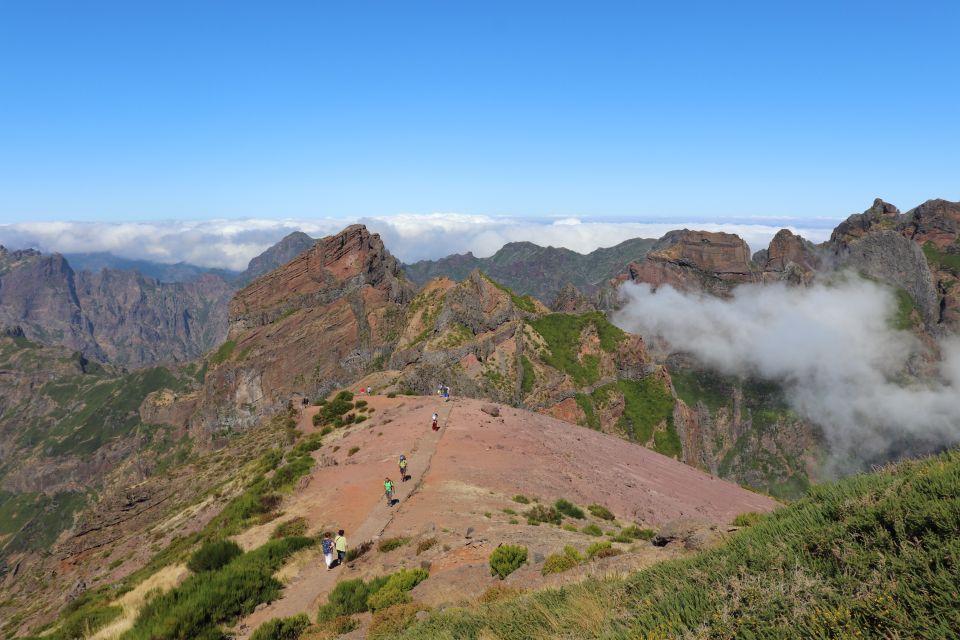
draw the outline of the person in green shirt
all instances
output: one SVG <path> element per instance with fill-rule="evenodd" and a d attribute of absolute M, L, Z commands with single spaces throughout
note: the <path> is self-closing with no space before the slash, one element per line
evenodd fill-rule
<path fill-rule="evenodd" d="M 391 479 L 387 477 L 384 482 L 385 496 L 387 500 L 389 506 L 393 506 L 393 501 L 394 483 Z"/>
<path fill-rule="evenodd" d="M 337 536 L 334 540 L 334 544 L 336 549 L 338 558 L 337 563 L 338 565 L 342 565 L 346 557 L 347 543 L 344 533 L 344 529 L 340 529 Z"/>

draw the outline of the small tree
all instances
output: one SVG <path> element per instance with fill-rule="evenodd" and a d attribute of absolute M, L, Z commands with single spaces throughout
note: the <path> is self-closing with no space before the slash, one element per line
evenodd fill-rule
<path fill-rule="evenodd" d="M 207 542 L 191 556 L 186 566 L 195 573 L 219 569 L 244 552 L 235 542 L 228 540 L 216 540 L 218 541 Z"/>
<path fill-rule="evenodd" d="M 502 580 L 525 563 L 527 560 L 527 547 L 516 545 L 500 545 L 491 555 L 489 561 L 491 569 L 491 575 L 497 576 Z"/>

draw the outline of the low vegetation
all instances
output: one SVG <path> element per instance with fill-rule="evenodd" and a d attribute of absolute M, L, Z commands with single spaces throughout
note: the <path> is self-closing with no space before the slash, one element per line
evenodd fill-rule
<path fill-rule="evenodd" d="M 582 555 L 574 548 L 568 545 L 564 547 L 563 552 L 549 555 L 545 560 L 541 571 L 542 575 L 565 572 L 579 565 L 584 559 Z"/>
<path fill-rule="evenodd" d="M 490 557 L 489 562 L 491 569 L 491 575 L 504 579 L 521 566 L 526 563 L 528 551 L 526 547 L 515 545 L 501 545 L 494 550 Z"/>
<path fill-rule="evenodd" d="M 152 640 L 156 638 L 221 638 L 218 625 L 229 622 L 239 616 L 250 613 L 257 604 L 275 599 L 283 587 L 273 576 L 289 555 L 298 550 L 314 544 L 314 539 L 291 537 L 270 541 L 253 551 L 237 556 L 220 568 L 195 574 L 179 586 L 148 601 L 140 613 L 132 629 L 123 636 L 124 640 Z"/>
<path fill-rule="evenodd" d="M 278 524 L 274 529 L 271 535 L 272 539 L 295 536 L 305 536 L 308 529 L 308 523 L 306 519 L 299 516 Z"/>
<path fill-rule="evenodd" d="M 374 611 L 409 602 L 410 598 L 408 592 L 421 582 L 427 579 L 429 574 L 426 570 L 419 568 L 399 571 L 391 575 L 378 577 L 366 582 L 360 578 L 342 581 L 330 592 L 327 603 L 320 607 L 317 618 L 318 622 L 329 622 L 339 617 L 352 615 L 368 611 Z"/>
<path fill-rule="evenodd" d="M 614 515 L 608 508 L 603 505 L 597 504 L 592 504 L 588 506 L 588 510 L 593 516 L 603 520 L 612 521 L 615 519 Z"/>
<path fill-rule="evenodd" d="M 203 544 L 190 558 L 187 563 L 187 567 L 194 573 L 217 570 L 224 566 L 243 553 L 239 545 L 231 540 L 215 540 Z"/>
<path fill-rule="evenodd" d="M 557 511 L 566 516 L 576 519 L 584 519 L 585 515 L 582 509 L 565 499 L 561 498 L 555 501 L 554 506 Z"/>
<path fill-rule="evenodd" d="M 580 315 L 557 313 L 548 314 L 531 321 L 530 325 L 544 340 L 548 349 L 540 354 L 541 359 L 550 366 L 568 374 L 579 387 L 595 383 L 600 379 L 599 360 L 595 355 L 581 355 L 582 334 L 591 325 L 598 335 L 601 350 L 610 353 L 614 353 L 626 336 L 624 332 L 610 323 L 601 312 L 592 312 Z"/>
<path fill-rule="evenodd" d="M 558 525 L 562 522 L 562 514 L 554 507 L 546 506 L 537 504 L 533 506 L 526 512 L 527 522 L 532 525 L 538 525 L 541 523 L 546 523 Z"/>
<path fill-rule="evenodd" d="M 380 541 L 377 546 L 378 550 L 382 553 L 387 553 L 403 546 L 410 542 L 410 537 L 394 537 L 392 538 L 386 538 Z"/>
<path fill-rule="evenodd" d="M 298 640 L 310 624 L 308 617 L 304 613 L 286 618 L 276 618 L 269 621 L 260 626 L 253 634 L 250 640 Z"/>
<path fill-rule="evenodd" d="M 726 544 L 687 559 L 663 562 L 623 579 L 590 579 L 575 585 L 504 599 L 481 607 L 437 612 L 399 636 L 403 638 L 444 637 L 466 638 L 588 637 L 833 638 L 877 637 L 894 638 L 950 638 L 960 634 L 957 585 L 960 577 L 956 560 L 960 544 L 960 452 L 950 452 L 929 459 L 898 464 L 875 473 L 854 476 L 834 485 L 814 486 L 805 497 L 738 532 Z M 596 615 L 584 616 L 583 611 L 597 611 Z"/>

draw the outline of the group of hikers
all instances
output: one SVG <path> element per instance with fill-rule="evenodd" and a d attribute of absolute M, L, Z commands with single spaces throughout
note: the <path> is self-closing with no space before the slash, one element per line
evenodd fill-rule
<path fill-rule="evenodd" d="M 339 529 L 335 538 L 329 531 L 325 533 L 321 543 L 321 548 L 328 570 L 332 569 L 343 564 L 346 558 L 347 546 L 344 530 Z M 384 479 L 384 491 L 387 504 L 391 507 L 395 505 L 394 496 L 395 483 L 389 476 Z M 408 461 L 405 454 L 400 454 L 398 464 L 401 481 L 405 482 L 412 478 L 408 473 Z M 445 402 L 449 400 L 449 388 L 441 383 L 438 387 L 438 394 Z M 432 430 L 439 431 L 438 413 L 434 412 L 432 416 Z"/>

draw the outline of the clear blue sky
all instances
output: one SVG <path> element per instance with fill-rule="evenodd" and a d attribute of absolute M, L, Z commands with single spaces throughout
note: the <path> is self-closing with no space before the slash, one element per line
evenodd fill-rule
<path fill-rule="evenodd" d="M 279 216 L 352 216 L 449 211 L 498 215 L 699 218 L 775 215 L 843 217 L 882 195 L 905 209 L 933 196 L 960 200 L 960 11 L 957 2 L 757 2 L 663 3 L 403 2 L 30 2 L 0 2 L 0 222 Z"/>

